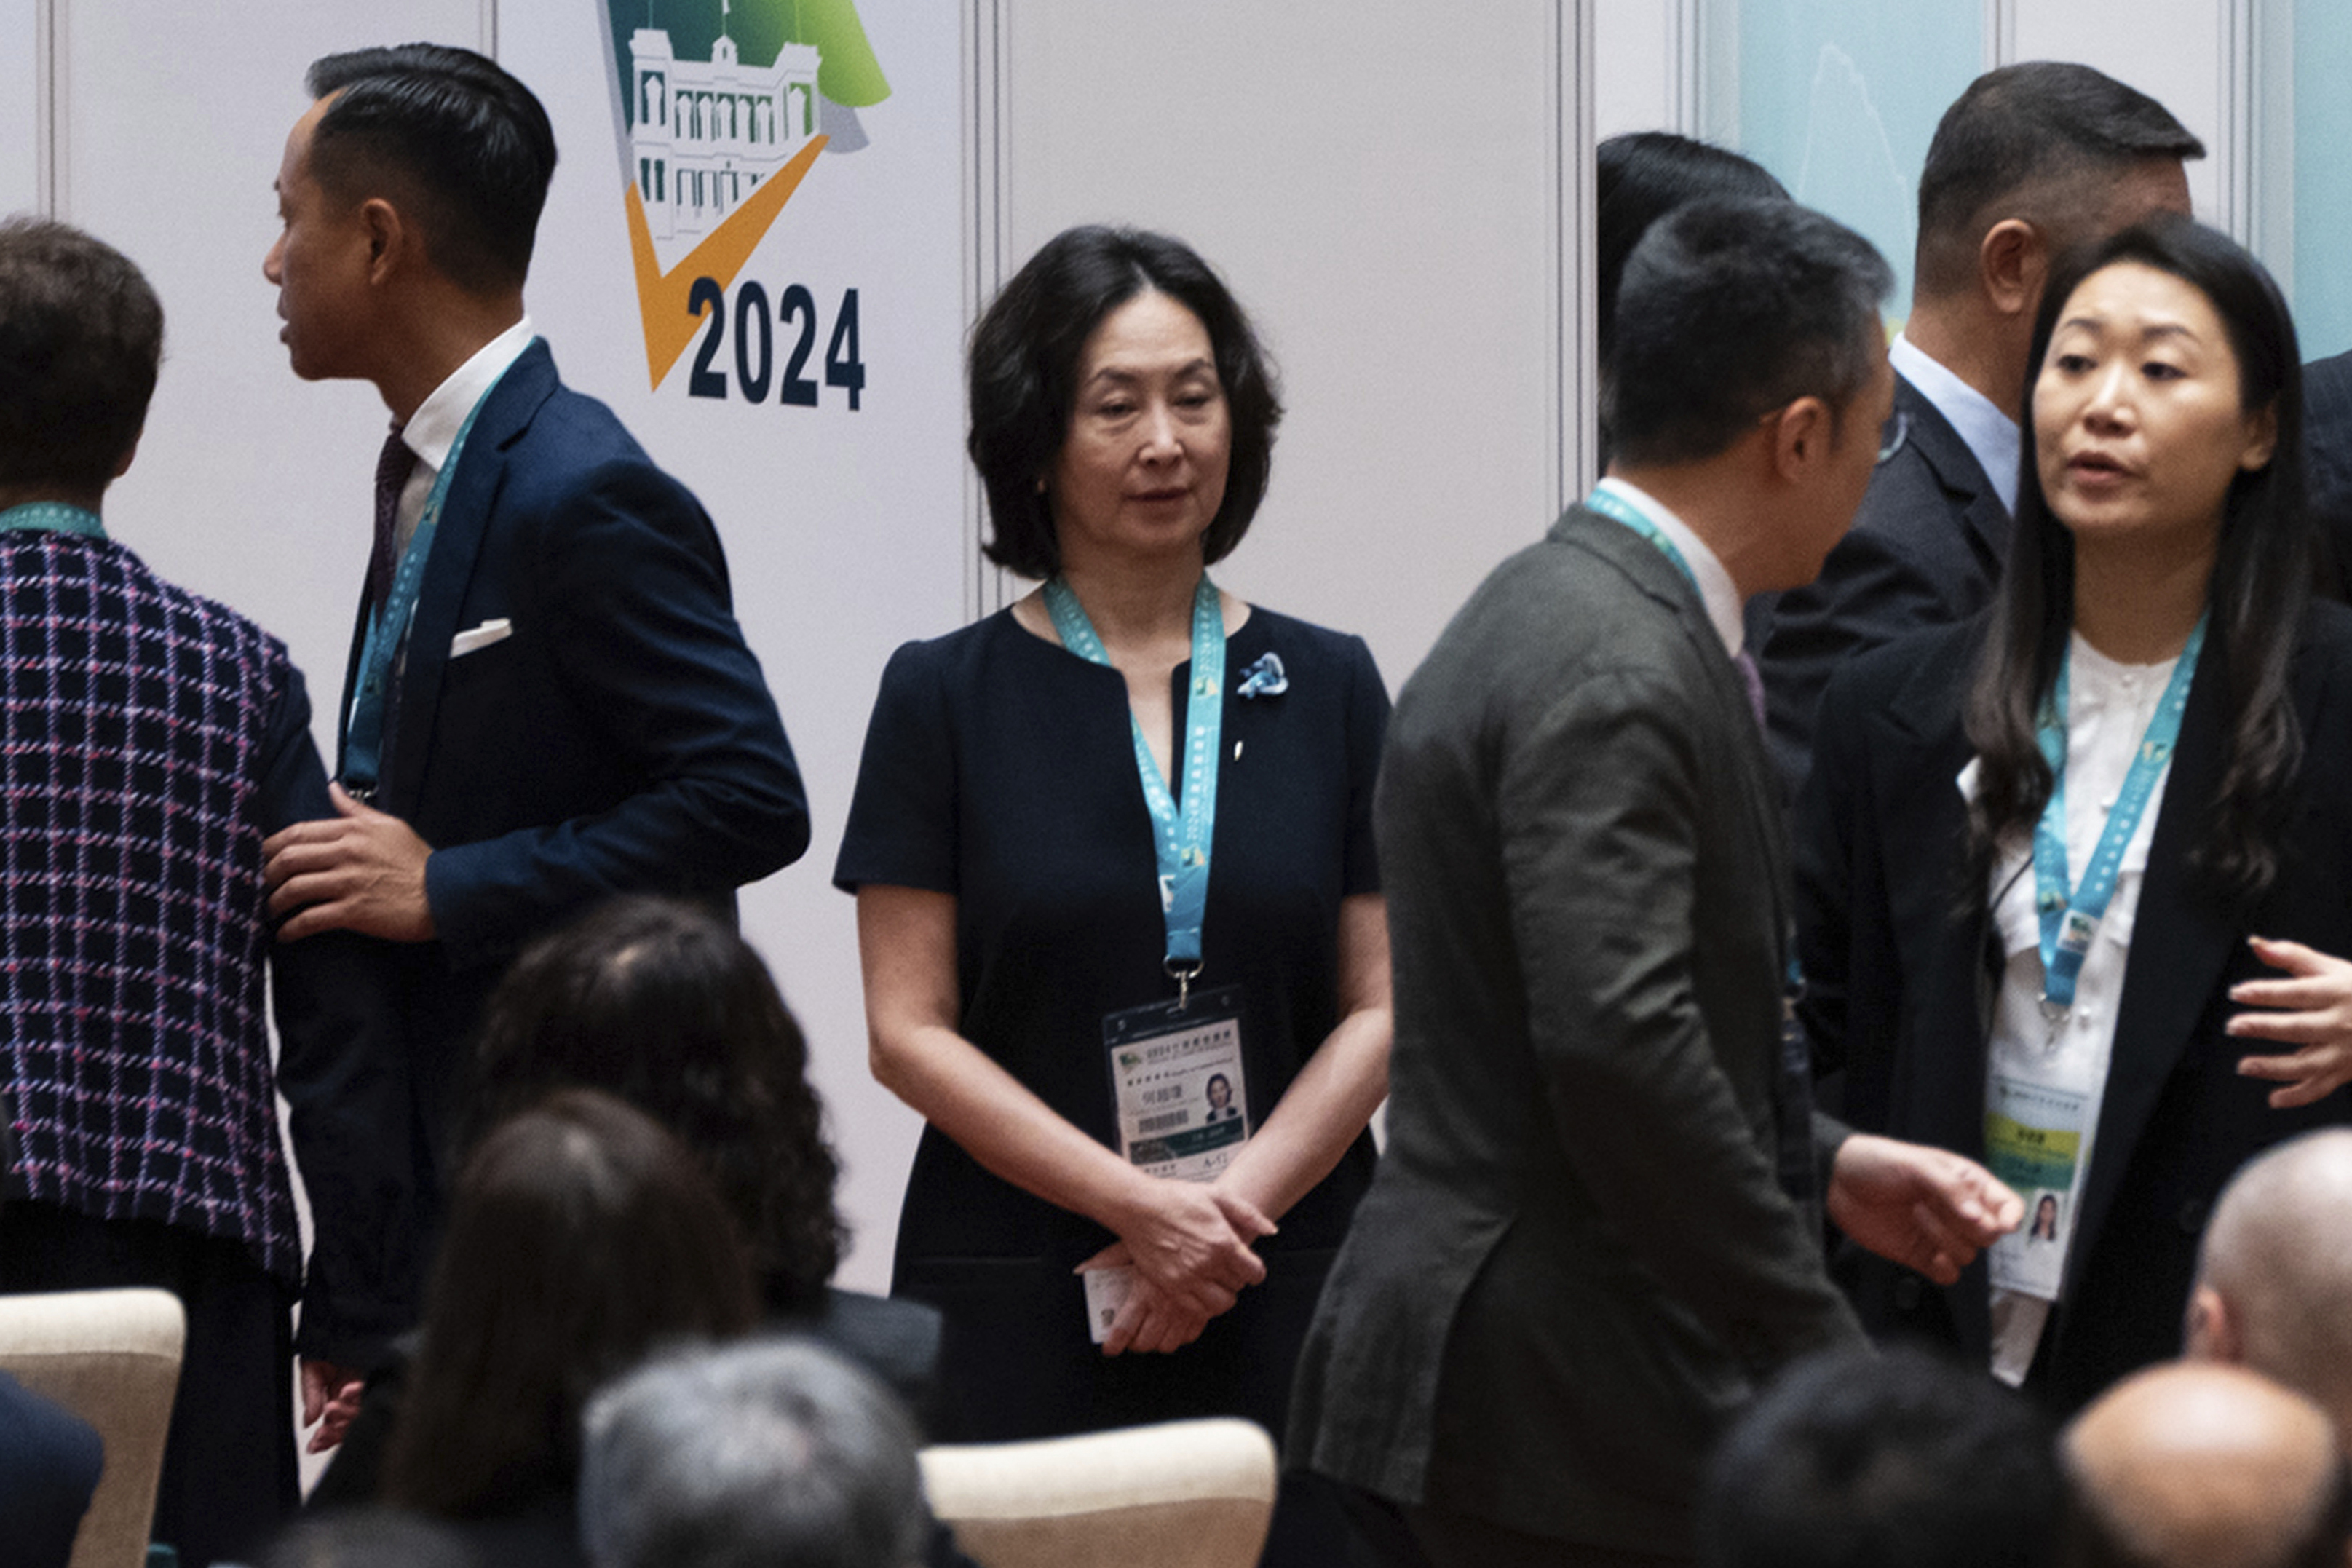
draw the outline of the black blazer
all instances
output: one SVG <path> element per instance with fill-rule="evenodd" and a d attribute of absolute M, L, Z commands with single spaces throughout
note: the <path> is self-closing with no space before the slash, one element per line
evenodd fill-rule
<path fill-rule="evenodd" d="M 1688 1513 L 1705 1452 L 1757 1382 L 1799 1353 L 1861 1338 L 1821 1265 L 1817 1213 L 1783 1189 L 1775 1158 L 1808 1130 L 1779 1078 L 1789 914 L 1787 833 L 1741 679 L 1690 586 L 1659 550 L 1623 525 L 1579 509 L 1487 578 L 1403 690 L 1390 727 L 1374 812 L 1392 944 L 1396 1013 L 1387 1152 L 1327 1283 L 1293 1392 L 1289 1460 L 1387 1498 L 1474 1514 L 1532 1534 L 1622 1550 L 1686 1555 Z"/>
<path fill-rule="evenodd" d="M 2264 973 L 2242 940 L 2253 932 L 2352 952 L 2352 611 L 2316 605 L 2295 652 L 2290 686 L 2306 751 L 2276 886 L 2249 918 L 2200 891 L 2188 859 L 2221 773 L 2228 665 L 2218 642 L 2209 643 L 2193 683 L 2135 916 L 2110 1071 L 2088 1182 L 2077 1210 L 2068 1298 L 2052 1321 L 2029 1384 L 2062 1411 L 2074 1408 L 2133 1368 L 2176 1354 L 2204 1220 L 2228 1176 L 2261 1149 L 2312 1126 L 2352 1121 L 2352 1092 L 2296 1111 L 2268 1107 L 2269 1083 L 2238 1077 L 2235 1063 L 2261 1045 L 2226 1038 L 2230 984 Z M 1857 660 L 1832 680 L 1822 709 L 1816 765 L 1799 805 L 1798 892 L 1804 1019 L 1822 1066 L 1846 1073 L 1844 1116 L 1853 1125 L 1982 1157 L 1986 1045 L 2000 963 L 1982 889 L 1966 886 L 1966 807 L 1955 779 L 1971 754 L 1959 718 L 1984 621 L 1920 634 Z M 1949 1289 L 1852 1248 L 1841 1262 L 1866 1325 L 1881 1335 L 1918 1334 L 1956 1346 L 1976 1365 L 1990 1356 L 1989 1280 L 1981 1260 Z"/>
<path fill-rule="evenodd" d="M 2305 422 L 2311 503 L 2333 557 L 2329 563 L 2331 590 L 2352 601 L 2352 352 L 2311 363 L 2304 367 Z"/>
<path fill-rule="evenodd" d="M 1769 737 L 1775 762 L 1790 792 L 1801 787 L 1810 764 L 1817 710 L 1832 671 L 1855 655 L 1926 626 L 1963 621 L 1988 605 L 2008 548 L 2012 520 L 1968 445 L 1927 397 L 1898 374 L 1894 408 L 1910 421 L 1905 446 L 1876 469 L 1849 532 L 1830 552 L 1816 581 L 1779 596 L 1758 658 L 1767 691 Z"/>

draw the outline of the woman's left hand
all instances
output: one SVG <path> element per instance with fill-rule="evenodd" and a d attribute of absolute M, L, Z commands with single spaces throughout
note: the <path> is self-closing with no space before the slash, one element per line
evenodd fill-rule
<path fill-rule="evenodd" d="M 2227 1031 L 2233 1037 L 2263 1039 L 2303 1047 L 2290 1055 L 2244 1057 L 2237 1066 L 2241 1075 L 2281 1082 L 2268 1098 L 2272 1108 L 2289 1109 L 2315 1103 L 2352 1079 L 2352 963 L 2295 942 L 2252 937 L 2249 943 L 2262 963 L 2286 972 L 2290 978 L 2245 981 L 2230 989 L 2231 1001 L 2270 1011 L 2242 1011 L 2228 1021 Z"/>

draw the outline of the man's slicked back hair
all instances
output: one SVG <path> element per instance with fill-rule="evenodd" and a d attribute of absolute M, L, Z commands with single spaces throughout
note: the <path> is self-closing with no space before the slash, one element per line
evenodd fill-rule
<path fill-rule="evenodd" d="M 1985 231 L 2001 218 L 2017 216 L 2065 231 L 2081 210 L 2079 182 L 2116 175 L 2147 159 L 2201 159 L 2205 147 L 2161 102 L 2090 67 L 2071 62 L 2034 61 L 2001 68 L 1979 77 L 1947 110 L 1934 133 L 1920 180 L 1916 266 L 1917 292 L 1930 298 L 1967 288 Z M 2062 246 L 2089 236 L 2061 231 Z"/>
<path fill-rule="evenodd" d="M 1788 201 L 1707 199 L 1679 207 L 1654 224 L 1629 258 L 1620 290 L 1612 376 L 1604 391 L 1604 413 L 1620 459 L 1635 468 L 1701 461 L 1727 448 L 1767 414 L 1803 395 L 1818 396 L 1840 412 L 1869 382 L 1881 344 L 1878 308 L 1893 285 L 1891 268 L 1866 239 L 1819 212 Z"/>
<path fill-rule="evenodd" d="M 406 216 L 421 221 L 427 258 L 447 279 L 472 291 L 489 293 L 520 287 L 528 272 L 539 219 L 558 155 L 546 110 L 527 87 L 487 57 L 456 47 L 416 43 L 331 55 L 313 63 L 305 80 L 314 99 L 335 98 L 314 129 L 310 150 L 310 173 L 331 196 L 347 204 L 386 194 Z"/>
<path fill-rule="evenodd" d="M 135 264 L 106 244 L 69 226 L 43 218 L 18 216 L 0 222 L 0 484 L 104 489 L 140 435 L 159 371 L 163 329 L 163 309 L 154 291 Z"/>

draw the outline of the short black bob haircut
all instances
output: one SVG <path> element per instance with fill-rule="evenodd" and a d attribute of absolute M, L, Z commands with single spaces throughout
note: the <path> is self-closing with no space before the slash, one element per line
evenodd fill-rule
<path fill-rule="evenodd" d="M 138 440 L 159 374 L 164 316 L 156 293 L 136 266 L 118 251 L 79 229 L 47 219 L 21 216 L 0 222 L 0 484 L 102 491 Z"/>
<path fill-rule="evenodd" d="M 1603 417 L 1622 463 L 1638 468 L 1700 461 L 1725 450 L 1770 411 L 1807 395 L 1822 398 L 1836 419 L 1868 382 L 1884 350 L 1878 307 L 1893 285 L 1891 268 L 1866 239 L 1822 214 L 1790 201 L 1710 198 L 1679 206 L 1653 225 L 1629 258 L 1621 287 L 1611 374 L 1603 384 Z"/>
<path fill-rule="evenodd" d="M 1600 358 L 1605 363 L 1613 345 L 1615 308 L 1624 267 L 1640 238 L 1661 216 L 1690 202 L 1707 197 L 1790 198 L 1780 182 L 1759 164 L 1738 153 L 1673 132 L 1648 130 L 1614 135 L 1601 142 L 1595 152 L 1597 322 Z"/>
<path fill-rule="evenodd" d="M 334 199 L 350 204 L 383 193 L 422 225 L 427 258 L 450 280 L 474 292 L 491 293 L 520 287 L 527 275 L 539 220 L 558 157 L 546 110 L 529 89 L 492 60 L 462 47 L 418 43 L 331 55 L 312 63 L 305 81 L 314 99 L 335 99 L 313 129 L 309 172 Z"/>
<path fill-rule="evenodd" d="M 2084 279 L 2110 265 L 2138 264 L 2181 279 L 2207 298 L 2225 329 L 2238 366 L 2241 412 L 2275 410 L 2276 438 L 2270 462 L 2231 480 L 2208 594 L 2210 619 L 2204 659 L 2221 663 L 2230 694 L 2223 773 L 2189 861 L 2207 892 L 2239 909 L 2251 908 L 2273 885 L 2279 870 L 2278 841 L 2290 812 L 2304 747 L 2288 686 L 2289 661 L 2307 615 L 2321 551 L 2319 531 L 2307 505 L 2300 353 L 2289 308 L 2267 269 L 2227 236 L 2178 215 L 2159 215 L 2065 258 L 2048 279 L 2035 323 L 2026 385 L 2016 524 L 1966 710 L 1967 734 L 1981 762 L 1979 791 L 1971 810 L 1973 865 L 1980 874 L 2009 834 L 2032 831 L 2054 784 L 2035 736 L 2042 703 L 2053 689 L 2074 623 L 2074 542 L 2041 491 L 2032 405 L 2034 385 L 2065 303 Z"/>
<path fill-rule="evenodd" d="M 992 561 L 1025 577 L 1044 580 L 1060 569 L 1060 551 L 1048 498 L 1039 488 L 1065 442 L 1075 406 L 1076 366 L 1087 339 L 1113 310 L 1147 290 L 1164 294 L 1187 307 L 1205 327 L 1230 416 L 1231 446 L 1225 493 L 1203 540 L 1205 563 L 1214 563 L 1238 545 L 1262 501 L 1268 481 L 1275 429 L 1282 415 L 1276 374 L 1244 311 L 1214 271 L 1188 246 L 1170 237 L 1129 228 L 1087 226 L 1066 230 L 1042 247 L 1003 289 L 973 328 L 969 358 L 970 432 L 966 447 L 988 493 L 992 534 L 983 549 Z"/>

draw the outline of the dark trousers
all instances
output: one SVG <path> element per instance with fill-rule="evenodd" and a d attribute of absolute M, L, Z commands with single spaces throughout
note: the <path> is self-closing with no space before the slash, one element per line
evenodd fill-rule
<path fill-rule="evenodd" d="M 152 1286 L 173 1291 L 187 1311 L 188 1331 L 159 1489 L 152 1538 L 176 1546 L 184 1568 L 204 1568 L 216 1561 L 252 1561 L 298 1504 L 299 1488 L 294 1433 L 290 1308 L 288 1293 L 239 1244 L 144 1219 L 101 1221 L 47 1203 L 12 1202 L 0 1205 L 0 1291 L 24 1292 Z"/>
<path fill-rule="evenodd" d="M 1401 1505 L 1358 1488 L 1329 1482 L 1344 1507 L 1352 1531 L 1346 1568 L 1680 1568 L 1687 1560 L 1626 1552 L 1524 1533 L 1465 1512 L 1419 1505 Z"/>

